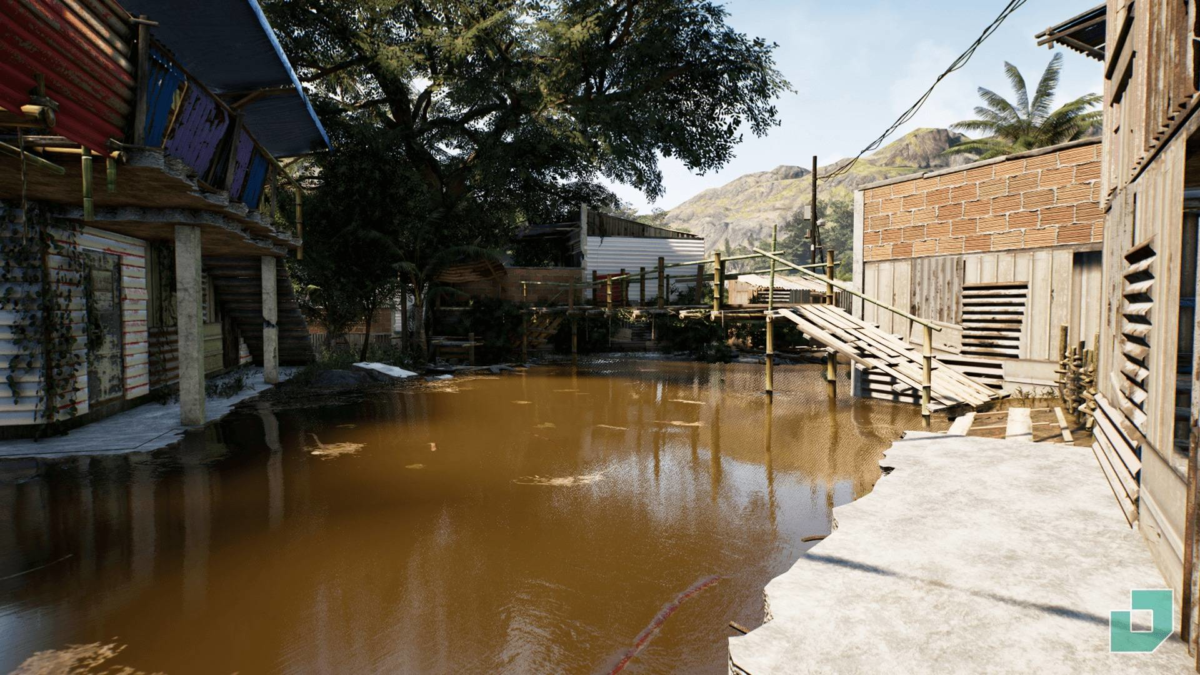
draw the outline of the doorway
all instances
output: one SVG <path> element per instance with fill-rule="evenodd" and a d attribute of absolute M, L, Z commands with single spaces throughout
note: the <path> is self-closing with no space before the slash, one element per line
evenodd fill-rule
<path fill-rule="evenodd" d="M 88 406 L 93 409 L 98 405 L 122 398 L 124 393 L 123 364 L 123 335 L 121 293 L 121 269 L 120 256 L 98 251 L 84 251 L 87 273 L 86 313 L 87 319 Z"/>

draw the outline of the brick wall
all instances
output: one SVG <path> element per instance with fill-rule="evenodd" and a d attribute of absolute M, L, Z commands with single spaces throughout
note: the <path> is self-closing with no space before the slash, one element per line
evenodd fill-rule
<path fill-rule="evenodd" d="M 918 175 L 863 190 L 863 260 L 873 261 L 1102 242 L 1104 215 L 1100 207 L 1100 142 L 1089 141 L 1066 144 L 1055 151 L 1040 150 L 967 165 L 952 171 L 941 171 Z"/>

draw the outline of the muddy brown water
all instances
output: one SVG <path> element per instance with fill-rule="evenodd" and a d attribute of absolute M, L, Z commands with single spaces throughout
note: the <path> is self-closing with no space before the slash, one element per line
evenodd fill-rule
<path fill-rule="evenodd" d="M 695 364 L 634 359 L 425 384 L 343 400 L 247 404 L 218 425 L 188 436 L 178 447 L 152 453 L 0 461 L 0 671 L 51 669 L 87 660 L 149 672 L 182 673 L 280 672 L 607 673 L 623 662 L 627 673 L 725 673 L 730 620 L 752 628 L 763 621 L 763 587 L 814 544 L 801 540 L 830 531 L 830 509 L 868 493 L 878 478 L 880 453 L 906 428 L 919 428 L 919 413 L 910 406 L 852 399 L 845 381 L 831 401 L 819 365 L 780 368 L 773 404 L 761 396 L 762 366 Z"/>

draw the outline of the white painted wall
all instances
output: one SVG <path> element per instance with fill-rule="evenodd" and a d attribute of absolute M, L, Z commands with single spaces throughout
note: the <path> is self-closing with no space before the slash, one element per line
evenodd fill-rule
<path fill-rule="evenodd" d="M 646 299 L 657 298 L 657 281 L 656 272 L 659 256 L 664 257 L 666 265 L 703 259 L 705 244 L 704 239 L 668 239 L 632 237 L 611 237 L 588 236 L 584 250 L 586 254 L 583 262 L 584 278 L 590 281 L 594 269 L 600 275 L 618 274 L 622 268 L 628 273 L 636 273 L 643 265 L 647 271 Z M 695 268 L 676 268 L 667 270 L 674 288 L 692 287 L 695 277 Z M 630 290 L 631 297 L 638 298 L 638 290 L 635 283 Z"/>

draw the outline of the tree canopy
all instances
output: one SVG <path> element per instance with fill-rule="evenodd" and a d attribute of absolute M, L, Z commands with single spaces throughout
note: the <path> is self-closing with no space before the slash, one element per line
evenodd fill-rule
<path fill-rule="evenodd" d="M 774 99 L 788 86 L 772 64 L 773 45 L 737 32 L 726 24 L 726 11 L 714 2 L 695 0 L 365 0 L 349 3 L 316 0 L 268 0 L 266 9 L 302 80 L 311 84 L 326 124 L 359 123 L 380 130 L 382 142 L 395 143 L 397 168 L 410 171 L 428 206 L 428 215 L 444 224 L 485 211 L 513 226 L 517 221 L 551 222 L 569 217 L 580 202 L 611 207 L 617 200 L 600 182 L 600 177 L 634 186 L 653 198 L 663 193 L 659 157 L 676 157 L 697 173 L 720 167 L 729 160 L 744 128 L 761 135 L 778 122 Z"/>
<path fill-rule="evenodd" d="M 984 87 L 977 89 L 985 105 L 974 108 L 978 119 L 964 121 L 951 125 L 953 130 L 971 133 L 983 133 L 984 137 L 965 142 L 950 149 L 946 153 L 980 153 L 980 159 L 987 159 L 1041 147 L 1045 147 L 1083 138 L 1096 132 L 1102 124 L 1102 111 L 1092 109 L 1099 105 L 1101 98 L 1099 94 L 1088 94 L 1068 102 L 1055 110 L 1053 104 L 1062 69 L 1062 53 L 1053 56 L 1042 76 L 1031 99 L 1023 75 L 1013 64 L 1005 62 L 1005 72 L 1015 94 L 1015 103 Z"/>

